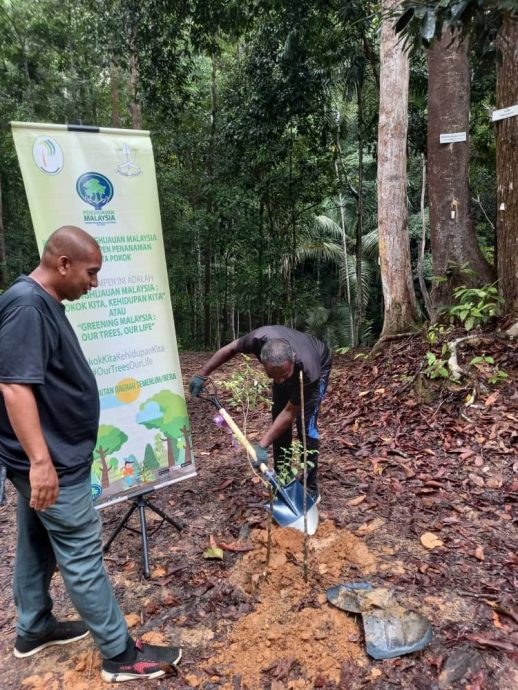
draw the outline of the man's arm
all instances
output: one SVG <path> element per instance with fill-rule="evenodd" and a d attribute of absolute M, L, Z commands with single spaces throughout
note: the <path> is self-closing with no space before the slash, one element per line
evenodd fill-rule
<path fill-rule="evenodd" d="M 204 365 L 199 372 L 201 376 L 207 376 L 220 366 L 228 361 L 237 354 L 237 345 L 238 341 L 237 339 L 219 349 Z"/>
<path fill-rule="evenodd" d="M 290 401 L 275 419 L 269 429 L 265 433 L 258 444 L 265 449 L 287 429 L 292 425 L 298 414 L 300 407 L 295 405 Z"/>
<path fill-rule="evenodd" d="M 30 507 L 41 511 L 54 504 L 59 493 L 58 477 L 51 459 L 41 427 L 39 415 L 34 395 L 30 385 L 0 383 L 0 391 L 3 395 L 5 405 L 9 419 L 14 432 L 26 454 L 30 463 L 29 477 L 31 488 Z"/>

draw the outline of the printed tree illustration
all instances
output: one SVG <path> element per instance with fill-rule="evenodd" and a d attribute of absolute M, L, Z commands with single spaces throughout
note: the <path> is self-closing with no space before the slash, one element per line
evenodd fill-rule
<path fill-rule="evenodd" d="M 102 473 L 101 478 L 101 484 L 103 489 L 108 488 L 110 484 L 109 471 L 110 469 L 107 462 L 108 455 L 116 452 L 127 442 L 128 438 L 124 432 L 115 426 L 107 425 L 99 425 L 97 441 L 94 453 L 97 455 L 101 462 Z"/>
<path fill-rule="evenodd" d="M 85 194 L 93 205 L 98 211 L 102 206 L 105 198 L 106 192 L 106 187 L 99 182 L 96 178 L 90 178 L 83 186 L 83 190 Z"/>
<path fill-rule="evenodd" d="M 143 466 L 144 471 L 150 471 L 155 470 L 159 468 L 159 463 L 157 459 L 154 451 L 151 445 L 148 443 L 145 448 Z"/>
<path fill-rule="evenodd" d="M 136 421 L 149 429 L 159 429 L 167 446 L 167 458 L 169 468 L 174 467 L 174 448 L 173 441 L 183 437 L 186 443 L 186 456 L 191 453 L 187 411 L 185 402 L 182 396 L 164 389 L 141 404 L 139 413 Z"/>
<path fill-rule="evenodd" d="M 159 466 L 162 466 L 164 458 L 164 452 L 162 438 L 161 434 L 157 433 L 154 438 L 154 444 L 153 448 L 155 456 Z"/>
<path fill-rule="evenodd" d="M 191 442 L 190 435 L 190 430 L 185 423 L 180 430 L 183 435 L 183 446 L 181 446 L 185 448 L 185 457 L 184 464 L 192 464 Z"/>

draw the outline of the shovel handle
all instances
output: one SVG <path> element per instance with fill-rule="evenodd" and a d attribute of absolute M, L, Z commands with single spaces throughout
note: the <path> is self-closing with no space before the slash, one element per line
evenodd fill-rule
<path fill-rule="evenodd" d="M 231 430 L 234 436 L 239 443 L 243 446 L 254 462 L 257 460 L 255 450 L 238 426 L 229 414 L 224 408 L 220 408 L 219 413 Z"/>

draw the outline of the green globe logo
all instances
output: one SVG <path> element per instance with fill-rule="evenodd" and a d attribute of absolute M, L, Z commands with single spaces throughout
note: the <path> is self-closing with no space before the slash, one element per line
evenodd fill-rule
<path fill-rule="evenodd" d="M 113 198 L 114 190 L 112 183 L 107 177 L 99 173 L 93 172 L 88 172 L 79 177 L 76 184 L 76 190 L 81 199 L 92 206 L 98 211 L 100 210 Z"/>

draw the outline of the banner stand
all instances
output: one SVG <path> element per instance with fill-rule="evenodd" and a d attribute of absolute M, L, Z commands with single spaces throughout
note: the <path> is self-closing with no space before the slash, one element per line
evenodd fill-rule
<path fill-rule="evenodd" d="M 97 439 L 93 451 L 91 482 L 95 507 L 100 509 L 127 499 L 132 505 L 103 548 L 106 552 L 123 528 L 139 533 L 142 537 L 144 576 L 149 577 L 148 535 L 145 510 L 149 509 L 180 531 L 183 527 L 156 507 L 148 498 L 160 488 L 196 476 L 191 430 L 183 388 L 165 254 L 153 150 L 149 131 L 60 124 L 11 122 L 12 131 L 26 191 L 38 247 L 41 254 L 51 231 L 62 226 L 79 226 L 95 238 L 102 252 L 103 264 L 97 287 L 79 300 L 66 304 L 66 313 L 98 383 L 101 414 Z M 141 531 L 129 527 L 128 521 L 138 508 Z"/>
<path fill-rule="evenodd" d="M 148 537 L 157 532 L 165 521 L 180 531 L 184 530 L 184 525 L 176 521 L 151 502 L 148 497 L 155 493 L 155 491 L 148 491 L 136 495 L 128 496 L 127 500 L 133 503 L 121 520 L 107 541 L 103 548 L 104 553 L 108 552 L 111 545 L 123 528 L 134 533 L 141 535 L 142 545 L 142 554 L 143 574 L 147 580 L 150 576 L 150 572 L 148 546 Z M 148 535 L 145 511 L 147 508 L 163 518 L 160 524 Z M 139 513 L 140 523 L 140 530 L 131 527 L 127 524 L 131 516 L 138 509 Z"/>

